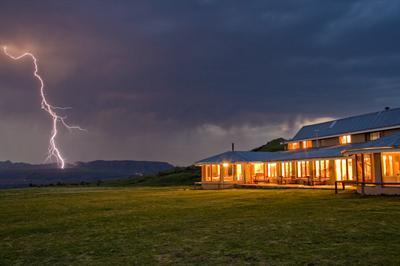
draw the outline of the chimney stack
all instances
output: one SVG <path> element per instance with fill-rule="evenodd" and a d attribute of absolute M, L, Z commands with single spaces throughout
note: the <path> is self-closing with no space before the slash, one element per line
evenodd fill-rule
<path fill-rule="evenodd" d="M 235 150 L 235 145 L 236 144 L 232 143 L 232 152 L 236 151 Z"/>

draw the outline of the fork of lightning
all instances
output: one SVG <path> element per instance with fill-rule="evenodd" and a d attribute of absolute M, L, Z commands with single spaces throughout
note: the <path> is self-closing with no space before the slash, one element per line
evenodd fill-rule
<path fill-rule="evenodd" d="M 60 116 L 55 110 L 62 109 L 70 109 L 68 108 L 58 107 L 50 104 L 46 98 L 44 87 L 44 82 L 42 78 L 39 74 L 38 61 L 36 57 L 30 52 L 26 52 L 20 55 L 16 56 L 9 53 L 5 45 L 3 48 L 4 53 L 9 57 L 14 60 L 19 60 L 25 57 L 29 57 L 32 59 L 34 67 L 33 75 L 39 82 L 40 88 L 41 104 L 41 108 L 48 113 L 51 119 L 52 123 L 52 127 L 49 142 L 48 152 L 47 156 L 46 161 L 50 160 L 53 158 L 56 160 L 57 164 L 61 169 L 65 169 L 65 158 L 64 158 L 57 142 L 57 137 L 59 130 L 58 126 L 60 124 L 69 130 L 74 129 L 85 131 L 85 130 L 78 126 L 72 126 L 65 122 L 66 117 Z"/>

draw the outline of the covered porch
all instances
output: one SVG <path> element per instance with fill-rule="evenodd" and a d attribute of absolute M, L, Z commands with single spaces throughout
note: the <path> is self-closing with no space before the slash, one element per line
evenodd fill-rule
<path fill-rule="evenodd" d="M 389 148 L 381 148 L 377 149 L 356 149 L 344 151 L 341 157 L 317 159 L 278 161 L 227 161 L 226 159 L 220 163 L 208 163 L 200 165 L 202 174 L 201 185 L 207 189 L 216 189 L 237 187 L 240 188 L 273 188 L 277 189 L 284 188 L 327 189 L 344 188 L 355 189 L 362 194 L 382 194 L 385 190 L 390 194 L 400 194 L 400 150 Z"/>
<path fill-rule="evenodd" d="M 202 171 L 202 183 L 209 183 L 216 182 L 222 184 L 226 183 L 244 185 L 257 185 L 261 186 L 272 185 L 303 186 L 334 186 L 336 180 L 353 180 L 354 176 L 355 167 L 351 158 L 339 158 L 326 160 L 319 159 L 311 160 L 277 161 L 267 162 L 226 162 L 219 164 L 205 164 L 201 166 Z"/>

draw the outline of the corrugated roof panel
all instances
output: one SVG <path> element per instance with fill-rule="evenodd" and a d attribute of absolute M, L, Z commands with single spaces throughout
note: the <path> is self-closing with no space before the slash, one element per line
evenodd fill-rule
<path fill-rule="evenodd" d="M 396 109 L 391 109 L 362 115 L 345 118 L 312 125 L 305 126 L 300 129 L 297 133 L 292 140 L 298 141 L 308 139 L 319 138 L 349 133 L 390 127 L 399 126 L 400 128 L 400 108 L 394 108 Z"/>
<path fill-rule="evenodd" d="M 400 146 L 400 133 L 396 133 L 396 134 L 391 135 L 375 140 L 357 144 L 352 145 L 348 148 L 345 150 L 357 149 L 361 149 L 380 148 L 388 147 L 395 148 L 399 148 Z"/>

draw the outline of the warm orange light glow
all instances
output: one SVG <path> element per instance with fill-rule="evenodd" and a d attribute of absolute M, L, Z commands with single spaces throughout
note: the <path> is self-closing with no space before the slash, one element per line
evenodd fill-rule
<path fill-rule="evenodd" d="M 382 164 L 383 170 L 383 175 L 387 175 L 387 165 L 386 167 L 387 163 L 387 155 L 382 155 L 382 162 L 383 160 Z"/>
<path fill-rule="evenodd" d="M 254 173 L 257 174 L 263 174 L 264 172 L 264 164 L 262 163 L 255 163 L 253 164 L 254 168 Z"/>
<path fill-rule="evenodd" d="M 340 181 L 341 180 L 353 180 L 353 174 L 352 163 L 352 159 L 337 159 L 336 161 L 335 159 L 335 164 L 336 180 Z"/>
<path fill-rule="evenodd" d="M 288 177 L 296 175 L 293 172 L 293 168 L 295 168 L 291 165 L 295 163 L 293 162 L 282 162 L 281 166 L 282 172 L 282 176 L 284 177 Z"/>
<path fill-rule="evenodd" d="M 316 176 L 317 177 L 330 177 L 329 164 L 329 160 L 320 160 L 315 162 Z"/>
<path fill-rule="evenodd" d="M 268 171 L 268 177 L 276 177 L 277 175 L 277 163 L 268 163 L 268 167 L 267 165 Z"/>
<path fill-rule="evenodd" d="M 241 180 L 242 176 L 242 166 L 241 164 L 237 164 L 236 167 L 236 178 L 237 180 Z"/>
<path fill-rule="evenodd" d="M 386 182 L 400 182 L 400 154 L 399 152 L 395 152 L 393 153 L 386 153 L 382 154 L 382 163 L 383 181 Z"/>
<path fill-rule="evenodd" d="M 295 150 L 300 148 L 300 146 L 299 142 L 292 142 L 288 143 L 288 149 L 291 150 Z"/>
<path fill-rule="evenodd" d="M 352 159 L 348 159 L 347 165 L 348 169 L 347 172 L 348 170 L 348 180 L 353 180 L 353 161 Z"/>
<path fill-rule="evenodd" d="M 215 164 L 211 165 L 211 171 L 212 177 L 219 177 L 220 173 L 220 165 L 213 165 Z"/>
<path fill-rule="evenodd" d="M 342 160 L 339 159 L 335 160 L 335 164 L 336 176 L 336 180 L 341 181 L 343 176 L 342 174 L 341 161 Z"/>
<path fill-rule="evenodd" d="M 364 177 L 366 181 L 373 181 L 372 170 L 372 155 L 370 154 L 364 154 Z"/>
<path fill-rule="evenodd" d="M 307 141 L 302 141 L 302 148 L 305 149 L 312 148 L 313 144 L 311 140 L 305 140 Z"/>
<path fill-rule="evenodd" d="M 351 135 L 344 135 L 339 137 L 340 144 L 350 144 L 352 142 Z"/>

